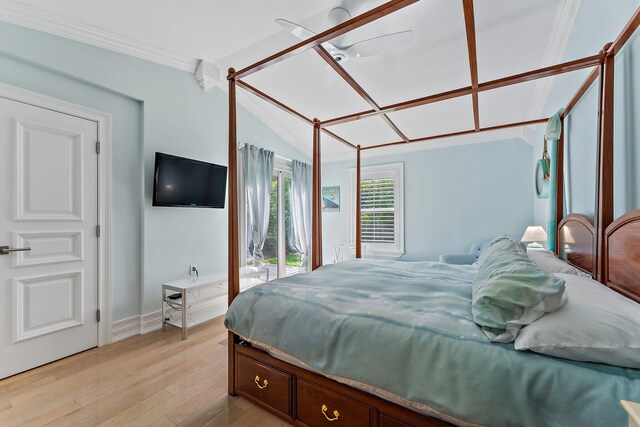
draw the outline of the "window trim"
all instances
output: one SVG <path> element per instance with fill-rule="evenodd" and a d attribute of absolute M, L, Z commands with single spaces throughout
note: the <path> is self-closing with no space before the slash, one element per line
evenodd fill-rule
<path fill-rule="evenodd" d="M 373 178 L 393 175 L 395 181 L 394 195 L 395 217 L 395 224 L 394 243 L 369 243 L 363 242 L 363 256 L 377 258 L 396 258 L 401 256 L 405 253 L 404 238 L 404 166 L 403 162 L 398 162 L 361 167 L 361 179 L 369 178 Z M 351 176 L 350 219 L 350 241 L 352 245 L 355 244 L 355 205 L 356 183 L 356 168 L 350 168 Z"/>

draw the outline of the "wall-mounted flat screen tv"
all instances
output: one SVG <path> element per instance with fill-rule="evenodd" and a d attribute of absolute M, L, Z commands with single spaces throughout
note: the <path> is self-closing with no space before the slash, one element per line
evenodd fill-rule
<path fill-rule="evenodd" d="M 214 208 L 224 208 L 226 189 L 227 167 L 219 165 L 157 152 L 155 159 L 153 196 L 153 206 L 160 206 Z"/>

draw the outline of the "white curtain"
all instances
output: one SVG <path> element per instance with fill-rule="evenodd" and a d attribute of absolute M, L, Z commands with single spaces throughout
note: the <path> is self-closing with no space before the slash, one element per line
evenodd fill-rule
<path fill-rule="evenodd" d="M 309 258 L 311 246 L 311 229 L 312 207 L 312 169 L 310 165 L 293 159 L 292 164 L 291 199 L 292 214 L 293 234 L 293 243 L 296 248 L 301 254 L 301 270 L 308 270 Z"/>
<path fill-rule="evenodd" d="M 261 266 L 264 260 L 263 249 L 269 223 L 271 184 L 274 166 L 274 152 L 248 144 L 244 144 L 240 149 L 240 160 L 242 179 L 245 188 L 247 215 L 247 232 L 248 244 L 253 246 L 253 265 Z"/>

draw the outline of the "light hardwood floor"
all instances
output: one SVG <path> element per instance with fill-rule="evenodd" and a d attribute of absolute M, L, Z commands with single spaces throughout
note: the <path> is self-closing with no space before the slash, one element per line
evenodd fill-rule
<path fill-rule="evenodd" d="M 290 425 L 243 399 L 227 395 L 227 333 L 221 317 L 189 330 L 189 339 L 182 342 L 179 329 L 170 328 L 164 333 L 158 331 L 141 336 L 137 336 L 100 348 L 93 349 L 0 381 L 0 426 L 232 426 L 236 427 L 255 426 L 277 427 Z"/>

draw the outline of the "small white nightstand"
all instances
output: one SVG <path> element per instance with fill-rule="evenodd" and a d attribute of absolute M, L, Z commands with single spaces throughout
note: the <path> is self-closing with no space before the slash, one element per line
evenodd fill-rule
<path fill-rule="evenodd" d="M 629 427 L 640 427 L 640 403 L 631 402 L 622 400 L 621 403 L 622 406 L 627 413 L 629 417 Z"/>
<path fill-rule="evenodd" d="M 175 281 L 162 283 L 162 309 L 161 313 L 162 321 L 162 330 L 166 331 L 166 324 L 182 329 L 182 340 L 187 339 L 188 323 L 188 310 L 190 306 L 195 301 L 189 301 L 189 292 L 205 288 L 212 288 L 208 299 L 214 299 L 228 295 L 228 290 L 227 281 L 228 277 L 227 273 L 216 273 L 191 277 Z M 240 268 L 241 286 L 241 290 L 245 290 L 263 281 L 259 278 L 266 273 L 267 283 L 269 280 L 269 272 L 267 268 L 263 267 L 254 267 L 249 266 Z M 170 308 L 181 313 L 181 319 L 174 321 L 167 321 L 166 312 L 166 308 Z M 180 294 L 180 298 L 175 299 L 168 298 L 168 291 Z M 210 316 L 192 324 L 192 327 L 213 317 Z"/>

